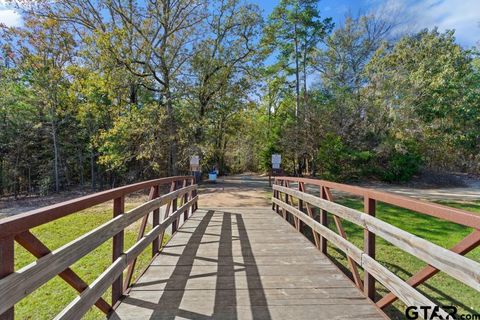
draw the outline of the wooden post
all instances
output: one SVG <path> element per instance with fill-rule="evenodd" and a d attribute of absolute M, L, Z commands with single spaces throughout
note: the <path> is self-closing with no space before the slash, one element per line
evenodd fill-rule
<path fill-rule="evenodd" d="M 305 187 L 303 182 L 298 182 L 298 190 L 302 192 L 305 192 Z M 303 213 L 304 203 L 303 205 L 303 200 L 299 199 L 298 200 L 298 210 L 302 211 Z M 297 219 L 297 230 L 301 232 L 302 228 L 302 224 L 303 222 L 299 219 Z"/>
<path fill-rule="evenodd" d="M 290 223 L 291 223 L 291 221 L 289 213 L 287 210 L 284 210 L 285 215 L 285 219 Z M 290 199 L 289 194 L 285 193 L 285 202 L 286 204 L 290 204 L 289 197 Z M 290 188 L 290 186 L 289 181 L 285 181 L 284 187 Z M 292 206 L 293 204 L 293 196 L 292 198 Z"/>
<path fill-rule="evenodd" d="M 273 192 L 273 198 L 277 198 L 276 194 L 276 190 L 272 190 Z M 276 207 L 274 202 L 272 200 L 272 210 L 275 210 L 275 206 Z M 274 182 L 275 184 L 275 181 Z M 271 184 L 270 185 L 271 187 Z"/>
<path fill-rule="evenodd" d="M 5 277 L 14 272 L 14 237 L 9 237 L 5 238 L 0 238 L 0 279 Z M 0 320 L 14 320 L 14 306 L 8 310 L 2 314 L 0 314 Z"/>
<path fill-rule="evenodd" d="M 275 210 L 278 215 L 280 211 L 279 206 L 274 203 L 272 203 L 272 209 L 274 209 Z M 273 197 L 277 199 L 280 199 L 279 194 L 280 193 L 276 190 L 273 190 Z M 276 185 L 278 185 L 278 180 L 276 179 L 275 178 L 273 184 Z"/>
<path fill-rule="evenodd" d="M 177 230 L 178 225 L 178 221 L 176 218 L 172 223 L 172 236 Z M 177 209 L 177 198 L 176 198 L 172 200 L 172 206 L 171 213 L 173 214 Z"/>
<path fill-rule="evenodd" d="M 365 227 L 364 232 L 364 252 L 369 256 L 375 259 L 375 234 L 369 231 Z M 365 270 L 364 277 L 364 293 L 367 297 L 373 301 L 375 301 L 375 278 L 367 272 Z M 365 196 L 364 199 L 364 212 L 374 217 L 376 213 L 376 200 Z"/>
<path fill-rule="evenodd" d="M 183 201 L 182 205 L 186 204 L 188 201 L 189 197 L 189 193 L 185 193 L 183 197 Z M 184 222 L 188 220 L 188 216 L 189 210 L 188 208 L 184 213 Z M 187 185 L 187 180 L 184 180 L 183 184 L 183 188 L 185 188 Z"/>
<path fill-rule="evenodd" d="M 165 206 L 165 210 L 164 215 L 162 221 L 168 218 L 170 212 L 169 212 L 171 208 L 171 204 L 170 202 Z M 160 248 L 161 248 L 163 244 L 163 240 L 166 232 L 162 231 L 159 236 L 159 238 Z M 172 182 L 170 187 L 170 191 L 168 192 L 172 192 L 175 190 L 175 186 L 176 186 L 175 182 Z"/>
<path fill-rule="evenodd" d="M 191 208 L 191 214 L 193 214 L 198 208 L 198 204 L 197 202 L 193 204 Z M 197 194 L 196 188 L 195 190 L 192 190 L 191 194 L 190 192 L 190 199 L 193 199 Z M 196 184 L 195 179 L 192 179 L 191 181 L 191 185 L 195 185 Z"/>
<path fill-rule="evenodd" d="M 113 262 L 121 256 L 124 250 L 124 232 L 123 230 L 116 234 L 113 238 L 113 249 L 112 260 Z M 112 284 L 112 306 L 116 304 L 122 296 L 123 292 L 123 275 L 120 275 Z M 125 205 L 124 200 L 124 196 L 114 199 L 113 210 L 113 217 L 115 217 L 123 214 Z"/>
<path fill-rule="evenodd" d="M 284 203 L 288 203 L 288 199 L 286 194 L 284 194 L 282 195 L 279 191 L 279 196 L 280 200 L 286 202 Z M 286 210 L 283 206 L 281 209 L 283 218 L 286 220 L 287 219 L 287 215 Z M 286 184 L 284 180 L 281 181 L 281 186 L 286 186 Z M 282 199 L 285 198 L 285 200 Z"/>
<path fill-rule="evenodd" d="M 196 195 L 196 189 L 195 189 L 190 192 L 189 191 L 189 196 L 188 200 L 192 200 Z M 190 210 L 189 218 L 195 211 L 195 207 L 197 204 L 197 202 L 195 202 L 191 207 L 189 210 Z M 195 182 L 193 179 L 191 182 L 192 187 L 194 184 L 195 186 Z"/>
<path fill-rule="evenodd" d="M 325 226 L 328 227 L 327 213 L 325 210 L 320 210 L 320 223 Z M 327 254 L 327 239 L 321 236 L 320 237 L 320 249 L 323 254 Z M 327 193 L 324 187 L 320 186 L 320 197 L 323 199 L 327 199 Z"/>
<path fill-rule="evenodd" d="M 286 204 L 290 204 L 289 198 L 289 194 L 285 193 L 285 202 Z M 285 186 L 286 188 L 290 188 L 290 186 L 289 181 L 285 181 L 284 187 Z"/>
<path fill-rule="evenodd" d="M 172 204 L 171 208 L 172 215 L 177 209 L 177 199 L 179 198 L 175 198 L 173 199 L 172 200 Z M 177 231 L 178 223 L 178 219 L 175 219 L 172 223 L 172 235 Z M 176 189 L 176 183 L 174 189 L 175 191 Z"/>
<path fill-rule="evenodd" d="M 152 218 L 152 228 L 154 228 L 159 225 L 160 221 L 160 209 L 158 208 L 153 211 Z M 160 241 L 159 237 L 158 237 L 153 240 L 152 245 L 152 257 L 156 255 L 159 251 L 160 247 Z M 153 187 L 153 190 L 152 199 L 158 198 L 159 196 L 159 187 L 158 185 Z"/>
<path fill-rule="evenodd" d="M 302 192 L 305 192 L 304 184 L 302 182 L 298 182 L 298 190 Z M 298 209 L 303 212 L 303 200 L 299 199 L 298 200 Z"/>

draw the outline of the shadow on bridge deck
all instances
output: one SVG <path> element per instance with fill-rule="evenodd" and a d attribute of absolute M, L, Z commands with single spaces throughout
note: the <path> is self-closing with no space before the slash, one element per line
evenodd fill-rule
<path fill-rule="evenodd" d="M 182 226 L 121 303 L 110 319 L 320 319 L 384 319 L 383 314 L 368 301 L 340 271 L 305 238 L 297 232 L 269 208 L 224 208 L 220 210 L 199 210 Z"/>

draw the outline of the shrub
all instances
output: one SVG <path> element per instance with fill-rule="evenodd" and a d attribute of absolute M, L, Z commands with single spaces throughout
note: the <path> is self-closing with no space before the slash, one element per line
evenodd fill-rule
<path fill-rule="evenodd" d="M 402 147 L 398 146 L 391 148 L 380 163 L 380 169 L 379 171 L 381 179 L 388 182 L 402 182 L 409 181 L 419 170 L 423 162 L 413 143 L 412 143 Z"/>
<path fill-rule="evenodd" d="M 356 150 L 347 146 L 343 141 L 341 137 L 333 134 L 328 134 L 323 140 L 318 151 L 317 160 L 321 177 L 328 180 L 337 181 L 349 181 L 356 180 L 370 173 L 374 156 L 373 152 L 362 150 Z"/>

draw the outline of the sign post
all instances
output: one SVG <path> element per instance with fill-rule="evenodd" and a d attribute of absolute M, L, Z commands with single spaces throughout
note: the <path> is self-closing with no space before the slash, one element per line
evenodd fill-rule
<path fill-rule="evenodd" d="M 272 154 L 272 167 L 271 172 L 269 176 L 269 184 L 271 187 L 271 178 L 272 174 L 274 176 L 278 175 L 281 171 L 280 164 L 281 166 L 281 155 L 279 154 Z"/>
<path fill-rule="evenodd" d="M 199 156 L 197 155 L 192 155 L 190 159 L 190 170 L 195 178 L 195 182 L 198 183 L 200 179 L 201 175 L 201 173 L 199 161 Z"/>

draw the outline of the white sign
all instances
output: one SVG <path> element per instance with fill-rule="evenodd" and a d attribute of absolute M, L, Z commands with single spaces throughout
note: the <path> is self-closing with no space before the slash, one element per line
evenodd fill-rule
<path fill-rule="evenodd" d="M 273 163 L 272 165 L 272 169 L 280 169 L 280 164 L 278 163 Z"/>
<path fill-rule="evenodd" d="M 198 166 L 199 164 L 199 156 L 197 155 L 193 156 L 190 159 L 190 165 L 194 165 Z"/>
<path fill-rule="evenodd" d="M 279 166 L 281 163 L 281 155 L 279 154 L 272 154 L 272 167 L 274 164 Z M 274 166 L 273 168 L 275 168 Z"/>

